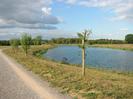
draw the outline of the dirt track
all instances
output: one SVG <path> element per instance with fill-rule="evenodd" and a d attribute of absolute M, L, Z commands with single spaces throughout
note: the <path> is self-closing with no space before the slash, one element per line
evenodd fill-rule
<path fill-rule="evenodd" d="M 28 71 L 27 71 L 19 64 L 12 59 L 8 57 L 0 50 L 0 99 L 70 99 L 70 97 L 69 96 L 60 94 L 57 90 L 49 86 L 49 85 L 46 81 L 42 81 L 35 75 Z"/>

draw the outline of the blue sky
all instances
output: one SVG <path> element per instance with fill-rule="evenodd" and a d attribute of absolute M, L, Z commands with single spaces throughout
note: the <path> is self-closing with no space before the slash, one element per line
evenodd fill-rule
<path fill-rule="evenodd" d="M 23 32 L 29 33 L 34 36 L 38 35 L 42 35 L 44 39 L 56 38 L 61 37 L 77 37 L 77 32 L 81 32 L 85 29 L 92 29 L 92 33 L 90 37 L 92 39 L 124 39 L 125 35 L 129 33 L 133 33 L 133 0 L 38 0 L 40 1 L 32 0 L 27 0 L 29 1 L 21 0 L 1 0 L 0 11 L 0 39 L 8 39 L 21 36 Z M 8 7 L 5 5 L 9 5 Z"/>

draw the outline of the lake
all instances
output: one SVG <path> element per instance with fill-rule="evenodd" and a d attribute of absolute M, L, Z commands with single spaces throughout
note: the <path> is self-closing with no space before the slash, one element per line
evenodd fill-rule
<path fill-rule="evenodd" d="M 86 50 L 86 66 L 94 67 L 99 68 L 109 69 L 113 70 L 126 71 L 133 71 L 133 52 L 131 51 L 127 51 L 114 49 L 104 48 L 99 48 L 87 47 Z M 59 47 L 51 49 L 49 49 L 45 54 L 44 52 L 43 56 L 49 59 L 51 59 L 57 61 L 64 61 L 68 63 L 75 64 L 81 64 L 81 58 L 82 54 L 81 53 L 81 49 L 77 46 L 59 46 Z"/>

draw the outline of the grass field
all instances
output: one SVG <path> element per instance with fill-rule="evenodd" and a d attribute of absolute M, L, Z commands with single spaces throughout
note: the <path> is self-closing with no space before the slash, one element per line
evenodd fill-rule
<path fill-rule="evenodd" d="M 20 63 L 24 65 L 24 66 L 27 70 L 31 71 L 39 76 L 44 80 L 46 80 L 51 83 L 52 86 L 57 87 L 60 91 L 60 92 L 69 94 L 70 95 L 75 99 L 132 99 L 133 95 L 133 77 L 132 75 L 115 72 L 108 71 L 104 70 L 100 70 L 88 68 L 86 68 L 86 75 L 83 79 L 81 76 L 81 67 L 77 67 L 74 65 L 70 65 L 58 63 L 45 59 L 39 58 L 33 55 L 34 52 L 37 51 L 42 50 L 46 50 L 53 47 L 53 45 L 43 45 L 39 46 L 33 46 L 29 52 L 28 56 L 25 56 L 24 52 L 20 48 L 14 55 L 14 51 L 11 49 L 5 49 L 4 52 L 15 59 Z"/>
<path fill-rule="evenodd" d="M 129 50 L 133 51 L 133 44 L 94 44 L 96 45 L 92 45 L 90 46 L 97 47 L 109 48 L 120 49 L 125 50 Z"/>
<path fill-rule="evenodd" d="M 0 49 L 8 48 L 10 46 L 0 46 Z"/>

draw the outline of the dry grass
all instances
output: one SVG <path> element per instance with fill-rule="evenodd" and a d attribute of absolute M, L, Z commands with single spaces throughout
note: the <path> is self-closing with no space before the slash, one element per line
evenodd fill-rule
<path fill-rule="evenodd" d="M 133 51 L 133 44 L 95 44 L 97 45 L 93 45 L 91 46 L 98 47 L 102 47 L 105 48 L 103 47 L 108 48 L 120 49 L 125 50 L 129 50 Z"/>
<path fill-rule="evenodd" d="M 20 49 L 14 54 L 12 50 L 11 49 L 7 49 L 3 51 L 13 58 L 14 58 L 20 63 L 24 65 L 28 70 L 32 71 L 36 74 L 38 74 L 41 78 L 50 82 L 52 86 L 57 87 L 58 87 L 61 92 L 63 93 L 67 93 L 73 97 L 75 99 L 132 99 L 133 95 L 133 76 L 125 74 L 120 74 L 116 72 L 102 71 L 103 70 L 91 69 L 87 68 L 86 71 L 86 75 L 83 79 L 81 76 L 81 68 L 73 65 L 70 66 L 70 65 L 58 63 L 45 59 L 43 59 L 33 56 L 33 52 L 35 51 L 47 49 L 52 47 L 54 46 L 48 45 L 44 45 L 40 46 L 32 47 L 28 56 L 26 57 L 21 49 Z"/>
<path fill-rule="evenodd" d="M 9 46 L 0 46 L 0 49 L 9 48 Z"/>

